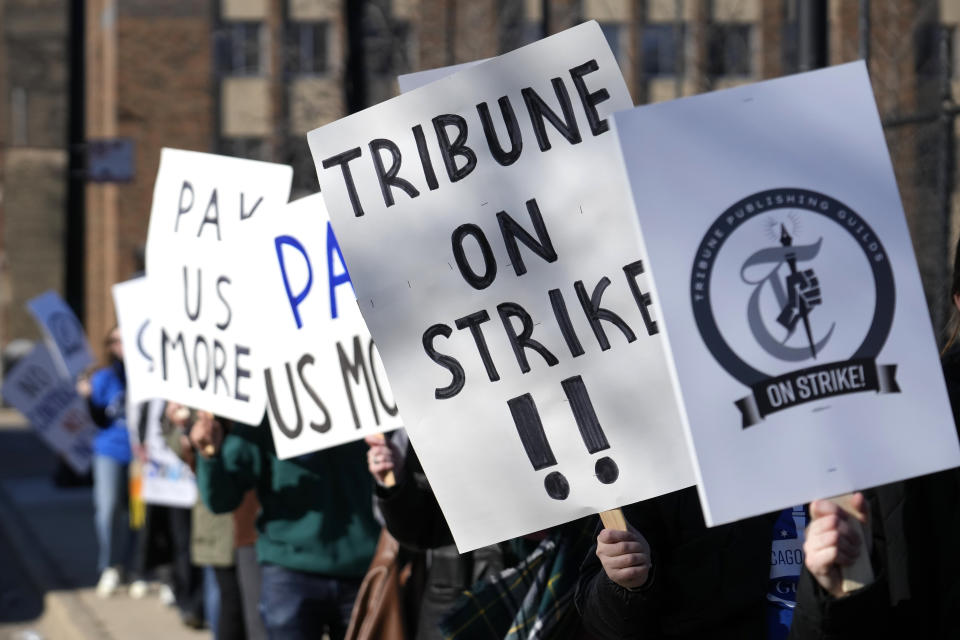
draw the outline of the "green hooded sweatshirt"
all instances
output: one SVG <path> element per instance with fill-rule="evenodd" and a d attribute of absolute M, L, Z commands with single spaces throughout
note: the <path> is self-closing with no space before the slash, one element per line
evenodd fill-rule
<path fill-rule="evenodd" d="M 277 459 L 269 425 L 265 422 L 258 427 L 236 424 L 226 436 L 220 452 L 211 459 L 197 455 L 197 482 L 202 499 L 214 513 L 232 512 L 241 502 L 246 491 L 255 487 L 261 508 L 257 521 L 257 554 L 260 562 L 331 577 L 362 577 L 368 568 L 381 530 L 372 513 L 372 479 L 366 467 L 366 444 L 360 441 L 284 460 Z"/>

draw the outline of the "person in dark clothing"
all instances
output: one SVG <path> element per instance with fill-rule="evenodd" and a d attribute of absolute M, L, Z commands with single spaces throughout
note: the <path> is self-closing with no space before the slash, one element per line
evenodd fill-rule
<path fill-rule="evenodd" d="M 812 521 L 805 544 L 805 568 L 799 585 L 795 623 L 791 631 L 791 640 L 897 637 L 937 638 L 960 637 L 960 620 L 955 613 L 960 609 L 960 555 L 953 552 L 956 534 L 960 527 L 960 470 L 952 469 L 869 490 L 860 499 L 860 518 L 870 524 L 870 534 L 866 541 L 851 531 L 850 516 L 824 500 L 811 503 Z M 955 309 L 952 334 L 942 353 L 941 362 L 955 423 L 960 430 L 960 344 L 955 343 L 960 329 L 960 251 L 956 253 L 951 294 Z M 875 574 L 875 582 L 846 595 L 841 589 L 842 569 L 863 553 L 869 553 Z"/>
<path fill-rule="evenodd" d="M 759 639 L 776 637 L 770 624 L 771 548 L 772 530 L 780 523 L 781 513 L 772 513 L 713 528 L 706 528 L 696 490 L 692 487 L 622 508 L 630 527 L 628 531 L 602 529 L 594 552 L 587 557 L 581 570 L 576 600 L 585 628 L 599 639 L 666 638 L 691 639 Z"/>
<path fill-rule="evenodd" d="M 189 440 L 197 452 L 197 483 L 202 499 L 214 513 L 228 513 L 239 507 L 249 489 L 255 489 L 261 507 L 257 523 L 256 553 L 262 569 L 260 610 L 268 637 L 289 640 L 317 638 L 326 630 L 332 640 L 343 638 L 360 582 L 373 555 L 379 529 L 372 512 L 370 474 L 362 467 L 363 443 L 357 442 L 284 460 L 277 457 L 269 425 L 264 421 L 258 428 L 235 423 L 227 434 L 218 420 L 203 412 L 190 428 Z"/>
<path fill-rule="evenodd" d="M 376 506 L 388 531 L 405 550 L 421 554 L 420 564 L 425 572 L 422 597 L 414 606 L 411 617 L 415 620 L 413 637 L 417 640 L 442 639 L 439 622 L 466 590 L 485 577 L 495 575 L 516 562 L 516 558 L 502 545 L 491 545 L 466 554 L 458 554 L 452 535 L 415 452 L 403 430 L 396 430 L 387 441 L 378 436 L 368 436 L 368 468 L 376 481 L 374 492 Z M 397 483 L 388 487 L 384 482 L 391 471 Z"/>

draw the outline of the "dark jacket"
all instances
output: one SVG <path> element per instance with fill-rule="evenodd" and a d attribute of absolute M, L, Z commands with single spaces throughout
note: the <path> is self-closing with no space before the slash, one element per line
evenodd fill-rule
<path fill-rule="evenodd" d="M 599 639 L 649 639 L 660 638 L 697 639 L 763 639 L 766 634 L 767 591 L 770 568 L 771 530 L 778 514 L 774 513 L 708 529 L 705 525 L 696 489 L 689 488 L 622 508 L 626 519 L 645 536 L 651 548 L 653 574 L 641 590 L 629 591 L 608 579 L 593 549 L 582 566 L 576 599 L 586 629 Z"/>
<path fill-rule="evenodd" d="M 197 483 L 202 499 L 214 513 L 228 513 L 239 507 L 247 491 L 255 488 L 261 507 L 257 522 L 257 554 L 260 562 L 274 564 L 289 569 L 340 578 L 360 578 L 366 572 L 376 545 L 379 528 L 373 517 L 370 499 L 372 481 L 364 463 L 365 444 L 357 442 L 284 460 L 277 459 L 269 425 L 265 422 L 258 427 L 236 424 L 225 437 L 221 451 L 211 459 L 197 456 Z"/>
<path fill-rule="evenodd" d="M 874 583 L 839 600 L 824 591 L 809 572 L 803 571 L 798 590 L 798 600 L 790 640 L 845 640 L 855 638 L 905 637 L 926 638 L 960 638 L 960 554 L 956 550 L 957 533 L 960 529 L 960 471 L 952 469 L 877 488 L 866 493 L 870 501 L 873 545 L 872 561 L 877 578 Z M 955 422 L 960 423 L 960 347 L 945 353 L 942 362 Z"/>
<path fill-rule="evenodd" d="M 387 530 L 407 551 L 418 554 L 419 571 L 425 572 L 422 581 L 422 598 L 419 593 L 414 598 L 415 636 L 416 640 L 428 640 L 443 638 L 438 623 L 457 601 L 462 593 L 484 577 L 497 574 L 517 561 L 504 544 L 481 548 L 471 553 L 459 554 L 453 543 L 452 535 L 414 450 L 408 443 L 403 469 L 396 475 L 398 484 L 389 488 L 377 485 L 375 489 L 376 504 L 383 517 Z"/>

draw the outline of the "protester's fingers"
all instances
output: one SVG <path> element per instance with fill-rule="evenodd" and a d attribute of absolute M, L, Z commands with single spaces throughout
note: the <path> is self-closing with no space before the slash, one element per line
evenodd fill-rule
<path fill-rule="evenodd" d="M 630 567 L 622 569 L 607 569 L 605 566 L 605 571 L 610 579 L 619 585 L 625 588 L 632 589 L 638 588 L 644 585 L 648 579 L 650 566 L 644 566 L 642 567 Z"/>
<path fill-rule="evenodd" d="M 383 434 L 377 433 L 375 434 L 369 434 L 364 437 L 365 442 L 372 447 L 374 446 L 383 445 L 385 440 Z"/>
<path fill-rule="evenodd" d="M 816 522 L 809 527 L 806 536 L 804 547 L 816 550 L 830 546 L 841 546 L 846 550 L 857 551 L 861 544 L 861 538 L 849 521 L 844 519 L 840 519 L 835 516 L 829 516 Z"/>
<path fill-rule="evenodd" d="M 607 557 L 602 563 L 606 568 L 615 569 L 624 569 L 632 567 L 647 567 L 650 563 L 650 558 L 646 553 L 639 552 L 635 553 L 629 553 Z"/>
<path fill-rule="evenodd" d="M 810 503 L 810 514 L 813 521 L 815 521 L 819 518 L 825 517 L 830 515 L 834 515 L 842 511 L 838 505 L 828 500 L 816 500 Z"/>
<path fill-rule="evenodd" d="M 840 521 L 840 516 L 837 514 L 830 514 L 812 521 L 807 527 L 805 534 L 805 539 L 810 540 L 830 531 L 835 531 Z"/>
<path fill-rule="evenodd" d="M 822 576 L 827 573 L 835 562 L 839 553 L 836 547 L 830 546 L 808 552 L 805 556 L 805 564 L 810 572 L 815 575 Z"/>
<path fill-rule="evenodd" d="M 643 544 L 638 541 L 625 541 L 617 543 L 598 543 L 597 550 L 597 555 L 603 557 L 612 557 L 638 553 L 646 553 L 647 549 Z"/>
<path fill-rule="evenodd" d="M 394 465 L 392 461 L 381 461 L 369 464 L 369 469 L 374 475 L 383 474 L 390 471 L 394 471 Z"/>
<path fill-rule="evenodd" d="M 605 528 L 598 534 L 598 542 L 608 544 L 614 544 L 620 542 L 635 542 L 639 540 L 637 534 L 632 531 L 627 531 Z"/>
<path fill-rule="evenodd" d="M 856 492 L 852 494 L 850 501 L 850 506 L 854 511 L 853 516 L 862 523 L 866 524 L 869 519 L 869 504 L 862 492 Z"/>
<path fill-rule="evenodd" d="M 391 463 L 393 459 L 393 454 L 389 447 L 382 445 L 377 445 L 368 449 L 368 462 L 373 463 L 379 462 L 383 460 L 389 460 Z"/>

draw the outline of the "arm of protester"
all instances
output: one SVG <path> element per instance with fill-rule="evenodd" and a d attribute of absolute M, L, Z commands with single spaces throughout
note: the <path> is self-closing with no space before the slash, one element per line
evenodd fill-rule
<path fill-rule="evenodd" d="M 220 420 L 212 416 L 199 418 L 191 427 L 189 435 L 190 441 L 197 451 L 196 462 L 197 485 L 202 500 L 213 513 L 226 513 L 235 510 L 241 503 L 247 491 L 255 488 L 260 469 L 261 459 L 256 443 L 232 433 L 226 433 Z M 237 424 L 236 430 L 244 428 Z"/>
<path fill-rule="evenodd" d="M 364 439 L 369 447 L 367 454 L 368 469 L 376 482 L 377 486 L 388 490 L 393 487 L 387 487 L 387 478 L 392 472 L 396 477 L 401 473 L 404 454 L 392 438 L 387 437 L 383 434 L 368 434 Z M 408 442 L 407 438 L 403 438 L 404 442 Z"/>
<path fill-rule="evenodd" d="M 368 468 L 377 481 L 374 489 L 376 505 L 383 516 L 387 530 L 403 546 L 418 550 L 433 549 L 454 543 L 452 535 L 414 450 L 407 438 L 395 438 L 390 447 L 368 438 L 367 443 L 371 445 L 368 455 Z M 395 470 L 396 484 L 392 487 L 382 486 L 382 478 L 387 470 Z M 405 445 L 404 465 L 396 470 L 393 463 L 398 457 L 398 444 Z"/>
<path fill-rule="evenodd" d="M 86 400 L 89 414 L 94 424 L 100 428 L 106 428 L 110 426 L 112 422 L 106 411 L 107 402 L 101 398 L 103 385 L 98 383 L 98 379 L 97 372 L 81 374 L 78 378 L 76 385 L 77 393 Z"/>
<path fill-rule="evenodd" d="M 170 450 L 192 470 L 195 471 L 195 456 L 193 448 L 189 440 L 183 427 L 179 426 L 170 420 L 166 413 L 161 417 L 161 430 L 165 443 Z"/>
<path fill-rule="evenodd" d="M 652 562 L 653 552 L 645 536 L 628 524 L 628 531 L 619 531 L 603 528 L 599 533 L 596 543 L 582 565 L 576 593 L 576 603 L 586 629 L 598 639 L 640 638 L 655 637 L 656 600 L 655 575 Z"/>
<path fill-rule="evenodd" d="M 890 611 L 889 592 L 885 575 L 881 571 L 874 581 L 860 589 L 847 593 L 843 591 L 842 567 L 850 566 L 861 553 L 870 553 L 871 541 L 862 540 L 850 523 L 855 519 L 867 524 L 871 511 L 869 503 L 861 493 L 855 493 L 853 506 L 859 514 L 851 515 L 832 502 L 825 500 L 814 501 L 810 505 L 811 522 L 806 531 L 804 546 L 804 570 L 799 581 L 796 606 L 789 638 L 795 640 L 830 638 L 841 639 L 867 637 L 883 637 Z M 876 530 L 878 522 L 871 528 Z"/>

